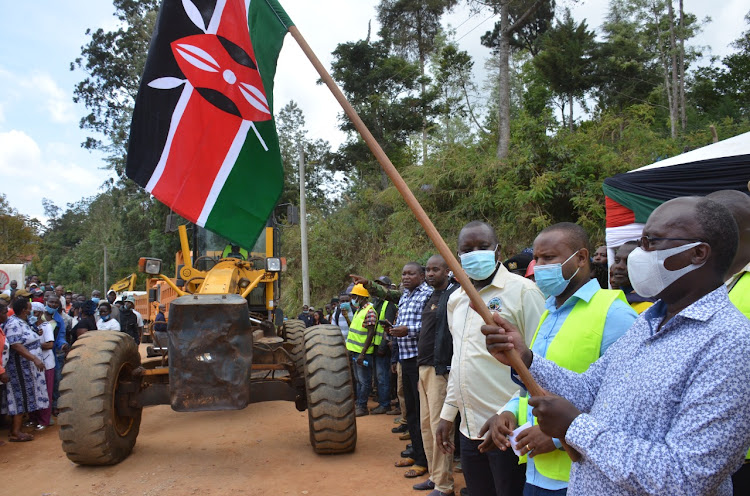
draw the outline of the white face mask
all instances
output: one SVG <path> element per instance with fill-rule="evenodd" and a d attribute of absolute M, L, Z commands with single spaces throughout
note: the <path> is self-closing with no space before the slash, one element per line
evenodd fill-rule
<path fill-rule="evenodd" d="M 662 250 L 646 251 L 639 247 L 635 248 L 628 257 L 627 265 L 629 278 L 635 292 L 639 295 L 645 297 L 652 297 L 657 295 L 684 275 L 703 266 L 704 264 L 697 265 L 693 264 L 673 271 L 666 268 L 663 262 L 669 257 L 688 250 L 702 243 L 700 241 L 676 247 Z"/>

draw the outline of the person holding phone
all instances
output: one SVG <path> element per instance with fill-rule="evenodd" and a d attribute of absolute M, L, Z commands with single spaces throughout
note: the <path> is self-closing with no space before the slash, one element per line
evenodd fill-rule
<path fill-rule="evenodd" d="M 452 453 L 454 449 L 452 430 L 457 413 L 461 411 L 460 438 L 461 463 L 469 494 L 478 495 L 521 495 L 525 482 L 524 467 L 518 465 L 518 457 L 511 451 L 496 450 L 484 453 L 478 449 L 483 440 L 480 431 L 485 422 L 503 407 L 520 388 L 510 378 L 510 368 L 493 360 L 486 347 L 481 327 L 484 323 L 483 319 L 470 305 L 469 297 L 463 288 L 453 293 L 447 303 L 448 324 L 453 338 L 453 354 L 446 395 L 436 436 L 437 446 L 446 453 Z M 463 268 L 489 309 L 514 322 L 529 343 L 544 310 L 544 296 L 532 281 L 509 272 L 501 263 L 499 243 L 494 228 L 483 222 L 473 221 L 463 227 L 458 236 L 458 253 Z"/>

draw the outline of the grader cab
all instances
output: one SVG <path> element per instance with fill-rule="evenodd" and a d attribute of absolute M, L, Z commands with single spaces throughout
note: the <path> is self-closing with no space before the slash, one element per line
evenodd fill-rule
<path fill-rule="evenodd" d="M 237 410 L 256 402 L 282 400 L 293 401 L 298 410 L 308 412 L 310 442 L 315 452 L 322 454 L 346 453 L 354 450 L 357 438 L 353 387 L 347 352 L 338 326 L 322 325 L 308 328 L 299 320 L 285 320 L 277 305 L 283 260 L 278 258 L 278 230 L 270 223 L 254 247 L 249 250 L 234 246 L 208 231 L 195 228 L 193 243 L 196 248 L 191 255 L 185 226 L 179 228 L 183 264 L 178 271 L 177 283 L 161 274 L 161 260 L 143 257 L 139 263 L 140 270 L 162 279 L 181 295 L 170 303 L 166 335 L 154 335 L 160 354 L 142 361 L 138 347 L 129 335 L 115 331 L 90 331 L 81 336 L 68 354 L 60 387 L 60 434 L 63 449 L 70 460 L 83 465 L 110 465 L 120 462 L 130 454 L 136 441 L 144 406 L 169 404 L 174 411 Z"/>

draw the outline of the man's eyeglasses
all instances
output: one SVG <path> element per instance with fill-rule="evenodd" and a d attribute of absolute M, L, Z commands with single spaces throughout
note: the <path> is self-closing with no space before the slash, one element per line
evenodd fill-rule
<path fill-rule="evenodd" d="M 639 247 L 645 250 L 649 250 L 652 244 L 657 243 L 663 241 L 678 241 L 699 242 L 703 242 L 703 240 L 695 238 L 676 238 L 660 237 L 642 236 L 637 242 Z"/>

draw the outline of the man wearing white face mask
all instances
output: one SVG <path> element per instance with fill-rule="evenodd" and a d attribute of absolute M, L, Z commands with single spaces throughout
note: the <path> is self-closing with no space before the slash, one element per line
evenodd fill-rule
<path fill-rule="evenodd" d="M 602 289 L 597 280 L 590 277 L 589 251 L 590 247 L 588 236 L 583 228 L 573 223 L 559 223 L 544 229 L 533 242 L 536 283 L 547 299 L 545 311 L 532 340 L 531 348 L 535 354 L 546 358 L 569 370 L 583 372 L 605 352 L 609 346 L 622 336 L 637 318 L 637 313 L 628 305 L 623 291 Z M 481 450 L 497 442 L 502 450 L 508 448 L 503 438 L 512 433 L 517 426 L 529 422 L 533 425 L 519 434 L 515 441 L 522 455 L 522 463 L 526 462 L 526 494 L 563 495 L 567 488 L 571 463 L 559 440 L 546 435 L 541 431 L 528 406 L 529 396 L 524 389 L 521 394 L 507 403 L 500 412 L 489 420 L 483 429 L 492 431 Z"/>
<path fill-rule="evenodd" d="M 670 200 L 653 211 L 645 226 L 640 244 L 627 259 L 632 286 L 638 294 L 659 298 L 605 354 L 582 374 L 567 370 L 530 351 L 511 323 L 495 317 L 496 326 L 483 326 L 489 351 L 501 362 L 508 362 L 503 352 L 515 348 L 539 385 L 554 394 L 529 400 L 543 433 L 563 439 L 582 456 L 571 471 L 569 494 L 699 494 L 727 496 L 732 494 L 731 475 L 741 466 L 750 442 L 750 409 L 746 408 L 750 389 L 750 323 L 730 301 L 723 281 L 739 244 L 737 224 L 725 207 L 706 198 L 686 197 Z"/>
<path fill-rule="evenodd" d="M 450 297 L 447 304 L 448 323 L 453 342 L 453 353 L 445 400 L 437 430 L 436 443 L 446 454 L 454 450 L 451 429 L 457 413 L 461 412 L 460 439 L 461 463 L 469 494 L 478 495 L 521 495 L 524 483 L 524 470 L 513 452 L 496 451 L 485 453 L 478 451 L 482 440 L 479 432 L 486 420 L 496 413 L 520 388 L 510 379 L 510 368 L 495 361 L 487 350 L 480 328 L 484 322 L 481 316 L 469 306 L 469 299 L 464 289 L 458 289 Z M 458 239 L 458 254 L 464 269 L 488 307 L 514 323 L 529 341 L 544 309 L 544 297 L 532 281 L 511 273 L 503 265 L 497 237 L 493 228 L 486 223 L 475 221 L 463 226 Z"/>

